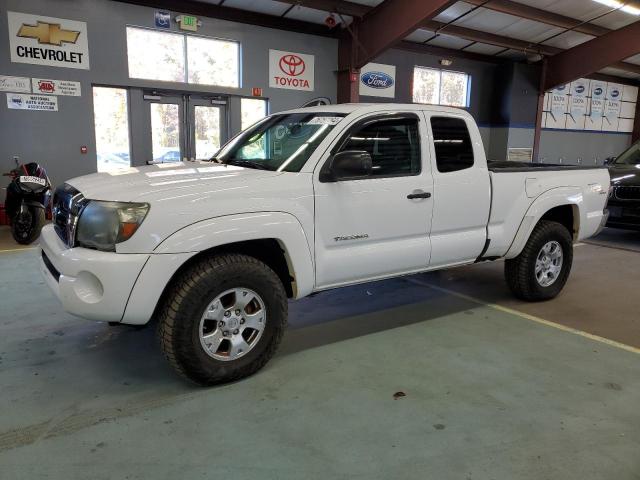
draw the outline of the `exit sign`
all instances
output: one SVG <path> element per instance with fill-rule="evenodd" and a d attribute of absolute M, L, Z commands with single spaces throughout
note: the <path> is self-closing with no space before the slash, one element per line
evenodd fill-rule
<path fill-rule="evenodd" d="M 179 27 L 181 30 L 196 31 L 199 25 L 199 22 L 197 18 L 198 17 L 186 15 L 180 15 L 177 20 L 179 21 Z"/>

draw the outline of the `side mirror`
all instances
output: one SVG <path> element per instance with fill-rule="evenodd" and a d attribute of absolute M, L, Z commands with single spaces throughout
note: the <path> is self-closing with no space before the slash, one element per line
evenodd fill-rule
<path fill-rule="evenodd" d="M 338 153 L 334 155 L 320 173 L 320 181 L 325 182 L 334 182 L 344 180 L 351 180 L 367 178 L 372 174 L 372 159 L 370 154 L 366 151 L 354 150 L 346 150 Z"/>
<path fill-rule="evenodd" d="M 615 161 L 616 157 L 610 156 L 611 157 L 607 157 L 604 162 L 605 165 L 610 165 Z"/>

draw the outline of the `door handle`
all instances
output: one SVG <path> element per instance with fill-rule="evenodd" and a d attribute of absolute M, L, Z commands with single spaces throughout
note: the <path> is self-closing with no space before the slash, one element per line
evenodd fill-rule
<path fill-rule="evenodd" d="M 408 199 L 426 199 L 431 197 L 431 193 L 430 192 L 426 192 L 419 190 L 417 190 L 407 196 Z"/>

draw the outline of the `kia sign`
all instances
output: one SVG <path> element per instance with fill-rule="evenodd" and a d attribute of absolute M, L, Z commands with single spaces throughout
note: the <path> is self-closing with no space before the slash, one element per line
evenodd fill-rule
<path fill-rule="evenodd" d="M 8 17 L 9 43 L 12 62 L 80 69 L 89 69 L 89 55 L 87 35 L 87 27 L 85 22 L 14 12 L 7 12 Z"/>
<path fill-rule="evenodd" d="M 308 91 L 314 91 L 314 56 L 300 53 L 280 51 L 278 50 L 269 50 L 269 86 L 273 88 L 277 88 Z"/>
<path fill-rule="evenodd" d="M 374 63 L 370 63 L 361 68 L 360 77 L 359 94 L 365 96 L 371 96 L 391 98 L 395 98 L 395 66 Z"/>

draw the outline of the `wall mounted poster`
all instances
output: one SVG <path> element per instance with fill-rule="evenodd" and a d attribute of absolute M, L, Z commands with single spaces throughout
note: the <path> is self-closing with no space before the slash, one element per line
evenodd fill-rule
<path fill-rule="evenodd" d="M 571 86 L 571 91 L 570 112 L 574 120 L 586 114 L 587 106 L 587 98 L 588 80 L 580 79 L 581 80 L 574 81 Z"/>
<path fill-rule="evenodd" d="M 557 117 L 564 114 L 566 111 L 567 101 L 567 97 L 568 89 L 566 85 L 562 85 L 553 90 L 551 94 L 551 107 L 550 111 L 554 117 Z"/>
<path fill-rule="evenodd" d="M 591 81 L 591 110 L 590 115 L 592 119 L 596 120 L 603 116 L 604 112 L 605 96 L 606 96 L 607 86 L 606 82 L 598 81 Z"/>

